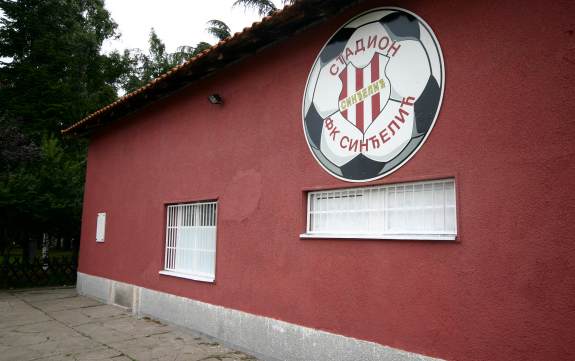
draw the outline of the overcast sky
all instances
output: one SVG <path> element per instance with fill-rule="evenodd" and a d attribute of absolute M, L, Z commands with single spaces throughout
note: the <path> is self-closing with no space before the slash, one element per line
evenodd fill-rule
<path fill-rule="evenodd" d="M 202 40 L 212 44 L 218 41 L 205 31 L 207 21 L 214 19 L 222 20 L 231 28 L 232 34 L 241 30 L 261 18 L 255 10 L 246 10 L 242 7 L 231 8 L 234 0 L 209 0 L 205 1 L 183 0 L 105 0 L 106 6 L 114 20 L 118 25 L 118 29 L 121 34 L 121 39 L 114 41 L 109 41 L 104 44 L 103 50 L 107 52 L 113 49 L 119 50 L 137 48 L 147 51 L 150 29 L 153 27 L 160 38 L 165 44 L 168 52 L 174 52 L 178 46 L 185 45 L 193 46 Z M 274 0 L 275 5 L 280 7 L 281 0 Z"/>

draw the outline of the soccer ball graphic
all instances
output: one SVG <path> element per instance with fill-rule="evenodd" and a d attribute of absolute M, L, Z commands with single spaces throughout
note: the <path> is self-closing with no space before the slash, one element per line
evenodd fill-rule
<path fill-rule="evenodd" d="M 394 8 L 378 8 L 355 17 L 338 30 L 323 47 L 312 68 L 306 86 L 303 103 L 303 126 L 307 142 L 315 158 L 326 171 L 340 179 L 353 182 L 369 181 L 386 176 L 403 165 L 422 145 L 433 127 L 439 111 L 444 87 L 444 68 L 442 54 L 437 40 L 427 24 L 417 16 L 405 10 Z"/>

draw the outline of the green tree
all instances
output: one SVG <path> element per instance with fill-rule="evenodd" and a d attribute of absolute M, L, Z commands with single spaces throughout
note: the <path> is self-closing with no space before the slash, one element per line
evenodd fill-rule
<path fill-rule="evenodd" d="M 237 0 L 233 3 L 232 7 L 241 6 L 247 9 L 252 9 L 258 12 L 259 15 L 262 16 L 271 15 L 279 10 L 272 0 Z M 283 5 L 289 4 L 293 4 L 295 0 L 282 0 Z"/>
<path fill-rule="evenodd" d="M 222 21 L 213 19 L 207 22 L 208 28 L 207 26 L 206 30 L 209 34 L 214 36 L 220 40 L 223 40 L 230 37 L 231 33 L 230 29 L 227 24 L 226 24 Z"/>
<path fill-rule="evenodd" d="M 23 133 L 19 127 L 8 119 L 5 115 L 0 114 L 0 172 L 7 171 L 16 167 L 21 164 L 27 163 L 38 159 L 39 155 L 39 148 L 25 135 Z"/>
<path fill-rule="evenodd" d="M 179 64 L 180 64 L 196 55 L 200 52 L 212 46 L 205 42 L 199 42 L 195 47 L 191 46 L 181 46 L 173 53 L 167 53 L 165 45 L 152 27 L 149 38 L 149 50 L 147 54 L 138 49 L 130 51 L 126 51 L 123 58 L 128 60 L 131 68 L 128 73 L 124 78 L 122 85 L 123 89 L 128 92 L 134 91 Z"/>
<path fill-rule="evenodd" d="M 0 215 L 0 255 L 4 255 L 16 243 L 20 243 L 25 239 L 23 229 L 27 229 L 27 226 L 19 230 L 15 225 L 14 220 L 19 218 L 13 212 L 14 207 L 17 212 L 21 210 L 23 205 L 18 203 L 20 194 L 27 189 L 30 184 L 36 180 L 24 171 L 24 166 L 36 161 L 40 158 L 40 148 L 29 139 L 12 120 L 7 118 L 6 116 L 0 115 Z"/>
<path fill-rule="evenodd" d="M 272 14 L 278 10 L 273 1 L 269 0 L 236 0 L 233 5 L 233 7 L 242 6 L 247 9 L 253 9 L 257 11 L 260 16 L 263 16 Z"/>
<path fill-rule="evenodd" d="M 63 125 L 68 125 L 114 99 L 120 75 L 126 71 L 127 62 L 120 54 L 104 55 L 99 53 L 104 40 L 116 37 L 116 25 L 105 8 L 103 0 L 0 0 L 0 8 L 5 14 L 0 20 L 0 58 L 10 59 L 0 64 L 0 110 L 11 114 L 21 121 L 27 133 L 32 135 L 36 141 L 40 141 L 46 132 L 56 134 Z"/>
<path fill-rule="evenodd" d="M 84 178 L 85 156 L 85 142 L 78 140 L 59 139 L 59 130 L 117 98 L 117 90 L 131 65 L 128 54 L 101 54 L 101 46 L 105 40 L 117 37 L 116 27 L 104 5 L 104 0 L 0 0 L 0 60 L 0 64 L 0 183 L 0 251 L 17 242 L 24 246 L 40 239 L 43 232 L 55 236 L 78 239 Z"/>
<path fill-rule="evenodd" d="M 198 43 L 194 49 L 192 56 L 194 56 L 203 51 L 208 49 L 212 47 L 212 45 L 206 42 L 204 42 L 202 41 Z"/>
<path fill-rule="evenodd" d="M 29 241 L 37 242 L 44 233 L 60 238 L 70 239 L 77 238 L 80 224 L 81 206 L 83 186 L 84 159 L 81 154 L 65 151 L 60 141 L 55 137 L 46 137 L 41 142 L 38 157 L 25 162 L 19 163 L 17 167 L 2 173 L 0 177 L 0 213 L 4 216 L 0 217 L 0 251 L 5 251 L 14 243 L 25 249 L 29 246 Z"/>

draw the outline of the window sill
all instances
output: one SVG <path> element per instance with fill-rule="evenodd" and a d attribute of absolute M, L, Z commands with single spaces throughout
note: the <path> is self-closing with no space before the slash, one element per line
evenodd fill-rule
<path fill-rule="evenodd" d="M 190 274 L 180 273 L 172 271 L 163 270 L 158 272 L 160 273 L 158 274 L 169 276 L 180 278 L 188 279 L 197 281 L 210 283 L 214 283 L 214 277 Z"/>
<path fill-rule="evenodd" d="M 322 233 L 314 234 L 306 233 L 300 235 L 300 239 L 354 239 L 377 240 L 432 240 L 452 241 L 456 240 L 456 234 L 393 234 L 381 235 L 359 234 L 330 234 Z"/>

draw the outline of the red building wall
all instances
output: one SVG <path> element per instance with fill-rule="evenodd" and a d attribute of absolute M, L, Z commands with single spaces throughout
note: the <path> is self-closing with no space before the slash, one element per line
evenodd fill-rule
<path fill-rule="evenodd" d="M 296 35 L 143 110 L 91 137 L 89 151 L 79 271 L 211 303 L 428 355 L 456 360 L 575 360 L 575 216 L 575 100 L 575 26 L 573 1 L 513 1 L 407 1 L 396 2 L 369 1 L 319 26 Z M 370 185 L 447 177 L 457 179 L 458 242 L 413 241 L 299 240 L 305 229 L 305 190 L 357 186 L 332 177 L 316 163 L 306 145 L 301 122 L 301 102 L 308 72 L 322 45 L 343 22 L 368 8 L 395 5 L 415 12 L 431 25 L 443 49 L 446 72 L 446 85 L 442 108 L 434 129 L 420 151 L 398 171 Z M 165 208 L 166 203 L 215 199 L 219 200 L 216 282 L 212 284 L 158 275 L 163 268 Z M 96 212 L 107 212 L 106 243 L 95 243 Z M 206 95 L 219 92 L 225 100 L 224 106 L 209 105 Z"/>

